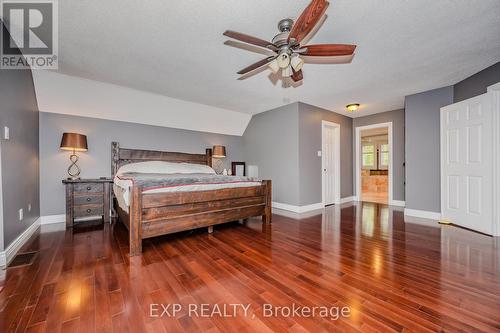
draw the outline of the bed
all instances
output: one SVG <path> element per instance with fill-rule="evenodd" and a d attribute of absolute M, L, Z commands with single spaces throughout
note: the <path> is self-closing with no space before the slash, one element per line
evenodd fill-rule
<path fill-rule="evenodd" d="M 272 213 L 271 207 L 272 193 L 272 185 L 270 180 L 259 180 L 213 175 L 183 175 L 181 181 L 171 173 L 156 177 L 155 173 L 142 174 L 131 168 L 132 172 L 122 172 L 127 168 L 145 164 L 152 161 L 157 164 L 163 162 L 173 162 L 181 168 L 191 167 L 197 170 L 211 169 L 212 161 L 212 150 L 207 148 L 205 154 L 195 154 L 120 148 L 119 143 L 113 141 L 111 149 L 111 169 L 114 180 L 113 208 L 119 219 L 129 231 L 129 252 L 131 256 L 141 255 L 142 251 L 142 240 L 158 236 L 205 227 L 211 232 L 213 226 L 219 224 L 257 216 L 261 216 L 263 223 L 271 223 Z M 185 184 L 185 178 L 189 178 L 189 182 Z"/>

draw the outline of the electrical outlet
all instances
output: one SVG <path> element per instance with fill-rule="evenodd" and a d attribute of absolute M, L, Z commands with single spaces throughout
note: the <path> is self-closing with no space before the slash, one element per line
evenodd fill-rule
<path fill-rule="evenodd" d="M 23 217 L 24 213 L 22 208 L 20 209 L 19 209 L 18 213 L 19 221 L 22 221 L 23 219 Z"/>
<path fill-rule="evenodd" d="M 10 131 L 9 127 L 5 126 L 4 129 L 4 138 L 5 140 L 9 140 L 10 138 Z"/>
<path fill-rule="evenodd" d="M 31 204 L 28 204 L 28 212 L 31 212 L 32 207 Z"/>
<path fill-rule="evenodd" d="M 322 151 L 317 151 L 317 156 L 320 157 L 322 156 Z"/>

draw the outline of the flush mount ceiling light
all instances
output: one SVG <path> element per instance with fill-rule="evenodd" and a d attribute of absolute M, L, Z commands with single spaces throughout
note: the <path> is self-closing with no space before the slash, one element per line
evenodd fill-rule
<path fill-rule="evenodd" d="M 312 0 L 308 7 L 304 10 L 299 18 L 295 21 L 289 18 L 281 20 L 278 24 L 279 33 L 270 41 L 265 40 L 230 30 L 227 30 L 223 35 L 236 40 L 266 49 L 272 55 L 245 68 L 237 73 L 244 76 L 239 79 L 249 77 L 248 73 L 253 72 L 258 73 L 257 69 L 268 66 L 274 74 L 278 73 L 281 68 L 282 77 L 290 77 L 293 81 L 297 82 L 303 79 L 302 69 L 304 62 L 310 58 L 322 58 L 321 63 L 340 63 L 333 57 L 344 56 L 352 56 L 357 45 L 338 44 L 302 45 L 308 36 L 320 22 L 330 3 L 326 0 Z"/>
<path fill-rule="evenodd" d="M 354 112 L 358 110 L 360 106 L 361 105 L 357 103 L 354 103 L 346 105 L 347 110 L 351 112 Z"/>

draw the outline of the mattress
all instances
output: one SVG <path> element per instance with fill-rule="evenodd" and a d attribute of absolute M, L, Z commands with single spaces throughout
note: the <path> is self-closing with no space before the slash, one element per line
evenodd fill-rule
<path fill-rule="evenodd" d="M 115 176 L 114 180 L 113 189 L 115 195 L 119 206 L 124 211 L 128 212 L 130 204 L 130 190 L 133 184 L 143 186 L 143 194 L 160 193 L 186 192 L 193 191 L 201 191 L 216 190 L 220 189 L 258 186 L 262 184 L 261 181 L 246 177 L 236 177 L 208 174 L 149 174 L 127 173 Z"/>

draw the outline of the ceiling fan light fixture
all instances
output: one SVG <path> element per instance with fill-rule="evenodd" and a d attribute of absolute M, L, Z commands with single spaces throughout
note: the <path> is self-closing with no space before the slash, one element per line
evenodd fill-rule
<path fill-rule="evenodd" d="M 282 76 L 285 77 L 291 77 L 293 73 L 292 68 L 293 67 L 289 66 L 283 69 L 282 70 Z"/>
<path fill-rule="evenodd" d="M 346 109 L 351 112 L 354 112 L 358 110 L 360 106 L 360 104 L 358 103 L 352 103 L 347 105 L 346 104 Z"/>
<path fill-rule="evenodd" d="M 290 56 L 287 52 L 283 52 L 279 54 L 276 60 L 277 60 L 277 63 L 280 68 L 283 69 L 287 68 L 290 64 Z"/>
<path fill-rule="evenodd" d="M 296 72 L 300 71 L 302 68 L 304 64 L 304 60 L 297 54 L 293 54 L 291 60 L 291 65 Z"/>
<path fill-rule="evenodd" d="M 270 62 L 268 66 L 273 73 L 276 74 L 279 70 L 280 68 L 276 59 L 271 62 Z"/>
<path fill-rule="evenodd" d="M 345 56 L 353 56 L 357 46 L 349 44 L 307 44 L 308 39 L 320 28 L 327 9 L 329 6 L 329 0 L 310 0 L 309 4 L 301 13 L 296 20 L 292 19 L 287 19 L 281 20 L 278 24 L 279 33 L 270 41 L 242 33 L 230 30 L 226 30 L 222 35 L 253 47 L 247 50 L 262 53 L 257 50 L 252 50 L 256 47 L 266 50 L 267 57 L 248 66 L 237 72 L 237 74 L 244 75 L 238 79 L 244 79 L 258 72 L 257 69 L 269 67 L 272 72 L 283 77 L 291 77 L 292 82 L 298 82 L 302 81 L 304 77 L 302 69 L 306 59 L 325 59 L 315 63 L 343 63 L 348 62 L 348 58 L 339 61 L 329 58 Z M 351 106 L 348 111 L 355 111 L 358 107 Z M 272 51 L 272 55 L 268 54 Z"/>

